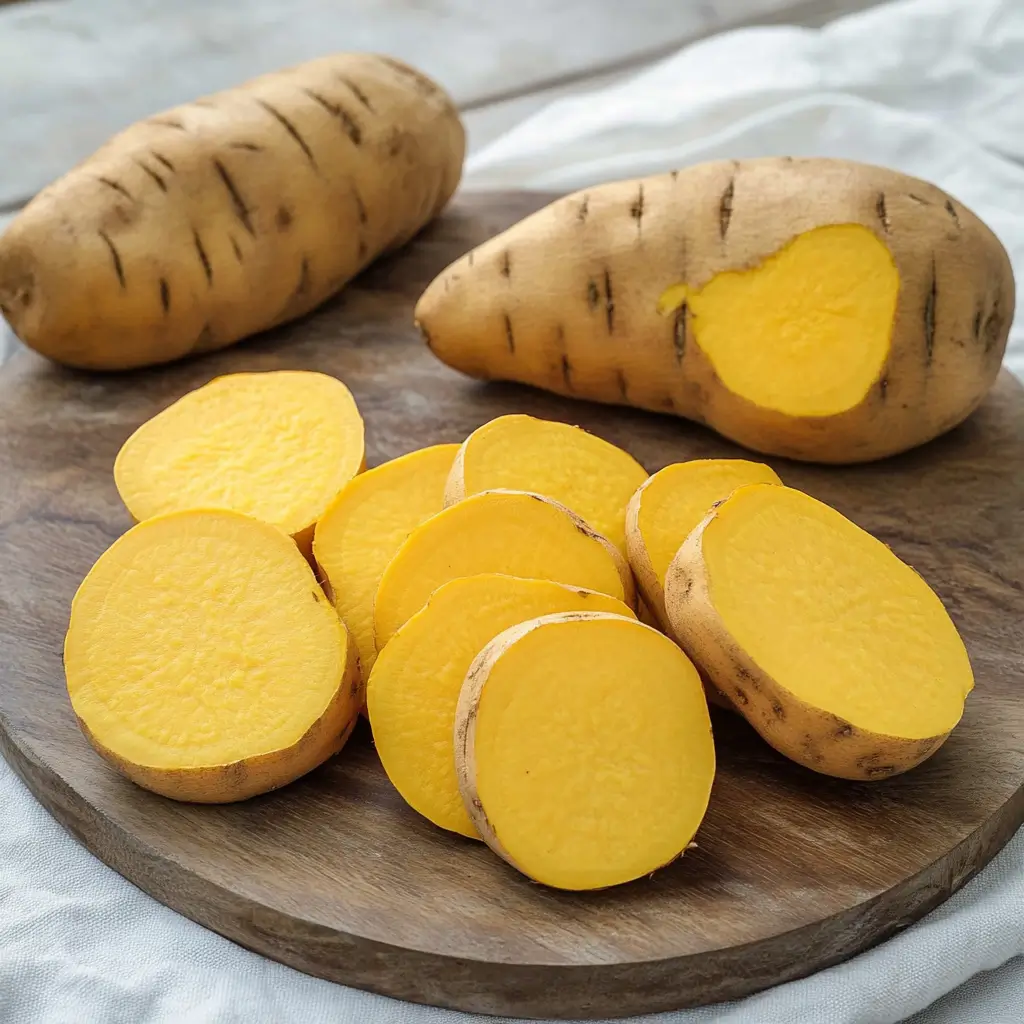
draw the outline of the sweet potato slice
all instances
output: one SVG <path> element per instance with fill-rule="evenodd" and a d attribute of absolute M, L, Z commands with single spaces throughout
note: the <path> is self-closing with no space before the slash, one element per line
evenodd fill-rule
<path fill-rule="evenodd" d="M 605 611 L 633 617 L 631 610 L 617 599 L 599 593 L 546 580 L 526 579 L 491 573 L 455 579 L 436 589 L 425 606 L 402 626 L 381 653 L 367 684 L 367 703 L 376 748 L 391 782 L 414 809 L 440 827 L 479 839 L 464 807 L 457 783 L 452 748 L 456 706 L 464 678 L 474 658 L 491 639 L 513 625 L 543 615 L 568 611 Z"/>
<path fill-rule="evenodd" d="M 715 770 L 715 753 L 707 707 L 696 670 L 684 653 L 659 631 L 623 616 L 597 612 L 571 612 L 538 618 L 511 628 L 492 640 L 472 664 L 458 701 L 455 740 L 456 769 L 466 809 L 488 845 L 522 873 L 548 886 L 576 890 L 603 888 L 644 876 L 677 858 L 687 847 L 705 815 Z"/>
<path fill-rule="evenodd" d="M 124 503 L 136 521 L 187 508 L 226 508 L 259 518 L 291 534 L 308 557 L 316 522 L 344 485 L 364 467 L 364 425 L 351 393 L 343 383 L 325 374 L 300 370 L 227 374 L 186 395 L 141 426 L 127 439 L 114 464 L 115 483 Z"/>
<path fill-rule="evenodd" d="M 552 580 L 608 594 L 632 606 L 635 598 L 632 573 L 616 547 L 568 509 L 553 500 L 534 494 L 509 490 L 493 490 L 471 496 L 428 519 L 408 536 L 382 575 L 374 603 L 374 625 L 376 649 L 380 652 L 394 634 L 427 600 L 440 585 L 454 578 L 492 572 L 527 578 Z"/>
<path fill-rule="evenodd" d="M 960 719 L 974 679 L 965 646 L 939 598 L 912 568 L 900 560 L 888 547 L 825 504 L 792 488 L 769 484 L 743 486 L 710 512 L 683 544 L 666 574 L 666 608 L 673 630 L 691 656 L 770 744 L 796 762 L 824 774 L 853 779 L 880 779 L 911 769 L 937 750 Z"/>
<path fill-rule="evenodd" d="M 357 644 L 363 680 L 367 680 L 376 656 L 373 634 L 373 601 L 381 575 L 400 545 L 416 526 L 442 509 L 445 484 L 459 445 L 443 444 L 417 450 L 365 472 L 349 482 L 317 522 L 313 543 L 314 559 L 326 576 L 336 609 L 343 618 Z"/>
<path fill-rule="evenodd" d="M 506 415 L 488 422 L 469 435 L 461 447 L 453 465 L 446 493 L 446 504 L 452 504 L 473 493 L 498 488 L 524 490 L 545 495 L 569 507 L 625 553 L 625 509 L 636 488 L 647 478 L 647 471 L 626 451 L 578 427 L 525 415 Z"/>
<path fill-rule="evenodd" d="M 74 598 L 64 652 L 68 694 L 83 731 L 101 755 L 139 785 L 177 800 L 228 803 L 278 788 L 314 768 L 342 747 L 364 699 L 354 646 L 301 553 L 284 533 L 272 526 L 232 511 L 182 511 L 145 520 L 116 541 L 95 563 Z"/>

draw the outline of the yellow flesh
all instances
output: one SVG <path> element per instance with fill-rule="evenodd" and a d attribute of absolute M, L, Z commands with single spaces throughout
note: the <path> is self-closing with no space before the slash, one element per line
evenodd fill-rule
<path fill-rule="evenodd" d="M 514 492 L 489 492 L 468 497 L 421 524 L 406 540 L 382 576 L 374 604 L 375 642 L 379 651 L 440 585 L 455 578 L 491 572 L 536 579 L 548 579 L 624 598 L 623 582 L 611 552 L 598 540 L 579 531 L 571 518 L 556 506 L 532 495 Z"/>
<path fill-rule="evenodd" d="M 75 594 L 65 648 L 67 684 L 73 708 L 100 744 L 130 763 L 166 769 L 216 766 L 291 747 L 320 718 L 337 692 L 345 664 L 347 638 L 336 615 L 293 542 L 279 530 L 239 514 L 222 511 L 191 511 L 155 518 L 134 527 L 102 555 Z"/>
<path fill-rule="evenodd" d="M 313 555 L 330 583 L 336 609 L 348 627 L 357 645 L 363 679 L 367 678 L 376 656 L 373 634 L 373 599 L 384 569 L 407 536 L 419 524 L 442 509 L 445 483 L 459 445 L 445 444 L 418 450 L 375 468 L 353 479 L 320 518 L 314 535 Z"/>
<path fill-rule="evenodd" d="M 663 587 L 668 567 L 684 540 L 701 521 L 715 502 L 725 498 L 739 486 L 754 483 L 782 483 L 774 471 L 764 464 L 741 460 L 695 460 L 668 466 L 653 476 L 643 491 L 638 517 L 638 526 L 652 567 Z"/>
<path fill-rule="evenodd" d="M 439 826 L 475 838 L 477 833 L 465 810 L 459 790 L 453 759 L 453 739 L 456 707 L 464 677 L 477 653 L 500 632 L 525 620 L 547 614 L 578 610 L 606 611 L 632 617 L 632 612 L 618 599 L 544 580 L 522 579 L 493 573 L 452 580 L 436 590 L 426 605 L 405 624 L 383 650 L 368 683 L 367 703 L 376 749 L 391 781 L 411 807 Z"/>
<path fill-rule="evenodd" d="M 889 355 L 899 282 L 898 272 L 888 248 L 868 229 L 860 225 L 842 224 L 816 228 L 800 235 L 752 269 L 719 273 L 701 288 L 676 285 L 664 292 L 658 307 L 665 313 L 686 303 L 694 336 L 727 389 L 756 405 L 792 416 L 832 416 L 857 406 L 878 379 Z"/>
<path fill-rule="evenodd" d="M 715 757 L 708 712 L 698 674 L 684 654 L 664 636 L 641 624 L 618 618 L 550 623 L 534 629 L 507 649 L 489 672 L 478 706 L 474 747 L 477 793 L 488 820 L 503 847 L 520 869 L 537 881 L 564 889 L 589 889 L 617 884 L 645 875 L 675 858 L 692 839 L 706 810 L 714 773 Z"/>
<path fill-rule="evenodd" d="M 115 482 L 122 498 L 136 521 L 187 508 L 227 508 L 262 519 L 293 535 L 312 525 L 343 486 L 361 469 L 364 453 L 363 424 L 350 392 L 340 381 L 323 374 L 299 370 L 226 375 L 187 395 L 143 425 L 126 441 L 114 465 Z"/>
<path fill-rule="evenodd" d="M 494 488 L 526 490 L 551 497 L 570 508 L 621 549 L 625 550 L 625 510 L 632 495 L 648 476 L 644 468 L 623 450 L 577 427 L 523 415 L 508 415 L 491 421 L 470 435 L 464 447 L 463 462 L 464 490 L 467 495 Z"/>
<path fill-rule="evenodd" d="M 734 640 L 767 674 L 805 703 L 830 712 L 862 729 L 889 736 L 917 739 L 944 734 L 957 723 L 974 680 L 965 648 L 943 605 L 925 581 L 881 543 L 831 508 L 791 488 L 755 485 L 740 489 L 722 506 L 703 534 L 702 544 L 712 603 Z"/>

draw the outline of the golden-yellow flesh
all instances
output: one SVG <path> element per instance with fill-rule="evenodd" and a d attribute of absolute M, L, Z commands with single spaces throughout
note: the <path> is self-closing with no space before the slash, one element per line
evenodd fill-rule
<path fill-rule="evenodd" d="M 701 543 L 711 602 L 730 636 L 766 674 L 801 701 L 834 714 L 859 729 L 883 735 L 913 739 L 943 735 L 956 725 L 974 681 L 966 650 L 941 601 L 923 579 L 879 541 L 829 507 L 794 489 L 754 484 L 734 492 L 705 529 Z"/>
<path fill-rule="evenodd" d="M 448 492 L 449 500 L 495 488 L 524 490 L 545 495 L 566 505 L 625 552 L 625 510 L 631 496 L 647 477 L 647 472 L 634 458 L 621 449 L 577 427 L 524 415 L 508 415 L 493 420 L 474 431 L 462 446 L 461 460 L 455 465 Z"/>
<path fill-rule="evenodd" d="M 187 508 L 226 508 L 259 518 L 295 536 L 313 525 L 342 487 L 360 471 L 364 457 L 363 423 L 352 396 L 344 384 L 329 375 L 302 371 L 227 374 L 188 394 L 142 425 L 126 442 L 117 456 L 114 469 L 115 482 L 124 503 L 136 521 Z"/>
<path fill-rule="evenodd" d="M 490 640 L 509 627 L 537 616 L 566 611 L 604 611 L 634 617 L 626 605 L 613 597 L 545 580 L 519 578 L 497 574 L 485 574 L 452 580 L 435 590 L 425 606 L 400 629 L 382 651 L 368 680 L 367 703 L 375 746 L 390 780 L 413 808 L 439 826 L 474 838 L 479 836 L 464 807 L 456 778 L 452 747 L 457 702 L 465 675 L 475 657 Z"/>
<path fill-rule="evenodd" d="M 638 540 L 644 545 L 651 568 L 663 588 L 668 567 L 682 543 L 708 512 L 714 503 L 725 498 L 738 487 L 754 483 L 782 483 L 776 473 L 768 465 L 739 459 L 709 459 L 673 464 L 653 475 L 642 491 L 638 512 Z"/>
<path fill-rule="evenodd" d="M 661 305 L 666 312 L 686 303 L 697 343 L 708 356 L 718 377 L 729 390 L 758 406 L 794 416 L 832 416 L 857 406 L 878 380 L 889 353 L 900 277 L 890 252 L 870 229 L 853 223 L 818 227 L 803 233 L 754 268 L 719 273 L 700 289 L 677 285 L 662 296 Z"/>
<path fill-rule="evenodd" d="M 167 771 L 220 766 L 287 749 L 298 743 L 335 700 L 346 664 L 347 635 L 304 559 L 290 539 L 273 527 L 233 512 L 178 512 L 141 523 L 115 542 L 97 561 L 75 595 L 65 646 L 65 668 L 72 707 L 96 742 L 120 760 Z M 360 703 L 354 697 L 345 720 L 350 719 Z"/>
<path fill-rule="evenodd" d="M 692 839 L 705 813 L 714 774 L 715 756 L 708 712 L 698 674 L 686 656 L 666 637 L 647 626 L 618 616 L 599 615 L 578 619 L 568 616 L 542 620 L 503 651 L 488 671 L 478 699 L 472 752 L 475 791 L 494 836 L 511 862 L 532 879 L 563 889 L 592 889 L 619 884 L 645 875 L 676 858 Z"/>
<path fill-rule="evenodd" d="M 336 609 L 346 623 L 357 645 L 363 678 L 367 678 L 377 655 L 373 635 L 373 601 L 381 575 L 403 541 L 416 526 L 442 509 L 445 484 L 459 445 L 443 444 L 415 451 L 363 473 L 351 480 L 317 522 L 312 552 L 330 585 Z"/>
<path fill-rule="evenodd" d="M 374 604 L 375 642 L 379 651 L 440 585 L 455 578 L 491 572 L 536 579 L 546 579 L 595 590 L 633 604 L 632 578 L 622 557 L 609 541 L 591 532 L 580 519 L 554 502 L 535 495 L 513 491 L 489 491 L 469 497 L 425 521 L 411 533 L 383 573 Z"/>

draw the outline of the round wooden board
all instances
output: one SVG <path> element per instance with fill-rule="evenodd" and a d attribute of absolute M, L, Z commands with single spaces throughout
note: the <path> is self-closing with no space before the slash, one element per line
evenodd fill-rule
<path fill-rule="evenodd" d="M 542 204 L 543 196 L 467 197 L 433 229 L 312 318 L 212 357 L 147 372 L 105 377 L 70 373 L 23 352 L 0 375 L 0 736 L 5 755 L 51 812 L 94 853 L 154 897 L 226 937 L 311 974 L 408 1000 L 497 1014 L 563 1017 L 627 1015 L 735 998 L 838 962 L 903 928 L 946 898 L 994 855 L 1024 818 L 1024 704 L 1021 654 L 1024 617 L 1024 392 L 1005 374 L 981 410 L 952 434 L 908 455 L 859 468 L 829 469 L 770 460 L 786 481 L 831 503 L 887 542 L 938 590 L 966 639 L 978 679 L 963 722 L 943 748 L 920 769 L 890 780 L 861 785 L 820 777 L 780 758 L 729 712 L 714 718 L 720 768 L 697 850 L 646 880 L 595 894 L 563 894 L 531 884 L 477 843 L 436 830 L 403 805 L 379 766 L 365 725 L 338 758 L 282 791 L 235 806 L 180 805 L 135 788 L 94 755 L 77 729 L 65 693 L 60 656 L 71 596 L 92 562 L 130 523 L 111 482 L 112 458 L 128 434 L 155 411 L 218 374 L 242 369 L 309 368 L 335 373 L 350 385 L 367 420 L 370 465 L 433 442 L 456 441 L 494 415 L 518 410 L 579 423 L 627 449 L 653 471 L 672 461 L 738 452 L 711 433 L 678 419 L 568 401 L 519 387 L 475 384 L 440 365 L 426 352 L 411 324 L 412 302 L 435 273 L 462 252 Z"/>

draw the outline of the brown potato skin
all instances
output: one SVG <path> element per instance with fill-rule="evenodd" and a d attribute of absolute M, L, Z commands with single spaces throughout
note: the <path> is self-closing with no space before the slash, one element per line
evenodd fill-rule
<path fill-rule="evenodd" d="M 880 734 L 857 727 L 835 715 L 801 701 L 761 669 L 732 638 L 712 604 L 702 550 L 703 532 L 716 516 L 717 504 L 680 547 L 668 570 L 665 589 L 666 610 L 674 633 L 684 650 L 769 745 L 788 758 L 818 773 L 851 780 L 876 781 L 906 772 L 933 755 L 950 733 L 914 740 Z"/>
<path fill-rule="evenodd" d="M 241 86 L 186 104 L 132 125 L 32 200 L 0 238 L 0 308 L 23 343 L 56 361 L 81 368 L 117 370 L 164 362 L 218 348 L 307 313 L 333 294 L 376 257 L 405 243 L 444 207 L 460 180 L 465 144 L 464 130 L 450 98 L 424 75 L 391 58 L 365 54 L 338 54 L 257 78 Z"/>
<path fill-rule="evenodd" d="M 80 717 L 78 723 L 85 736 L 100 755 L 125 776 L 141 787 L 166 797 L 184 802 L 207 803 L 227 803 L 241 801 L 282 787 L 314 769 L 343 748 L 358 721 L 360 709 L 365 703 L 364 687 L 359 670 L 355 643 L 348 638 L 346 663 L 339 687 L 324 713 L 307 731 L 294 746 L 228 764 L 186 769 L 165 769 L 128 762 L 98 742 Z"/>
<path fill-rule="evenodd" d="M 998 374 L 1014 310 L 1015 288 L 1008 256 L 992 231 L 969 210 L 935 186 L 888 169 L 833 159 L 766 158 L 706 163 L 668 174 L 590 188 L 554 202 L 452 264 L 425 291 L 414 312 L 429 348 L 445 363 L 474 377 L 520 381 L 568 396 L 677 414 L 703 424 L 754 451 L 825 463 L 855 463 L 881 458 L 919 445 L 960 423 L 977 407 Z M 817 418 L 793 417 L 760 407 L 726 389 L 695 340 L 688 319 L 658 314 L 656 304 L 665 289 L 682 281 L 699 288 L 720 272 L 754 267 L 799 234 L 820 226 L 843 223 L 864 225 L 890 249 L 901 279 L 889 359 L 862 403 L 839 415 Z"/>

